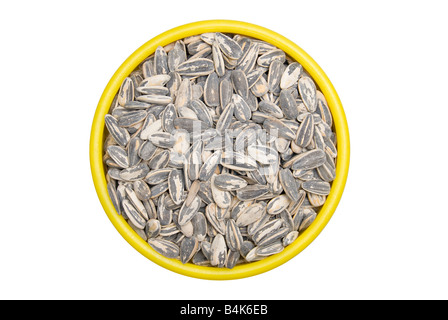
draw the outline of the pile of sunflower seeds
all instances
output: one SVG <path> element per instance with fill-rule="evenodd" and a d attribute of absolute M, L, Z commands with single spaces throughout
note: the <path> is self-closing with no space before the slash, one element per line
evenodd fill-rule
<path fill-rule="evenodd" d="M 330 183 L 335 179 L 336 139 L 332 127 L 332 116 L 323 95 L 301 65 L 287 57 L 283 51 L 266 42 L 239 35 L 228 35 L 220 33 L 207 33 L 189 37 L 159 48 L 125 79 L 105 119 L 108 135 L 104 144 L 104 161 L 107 167 L 108 192 L 116 210 L 153 249 L 164 256 L 199 265 L 233 268 L 236 264 L 255 261 L 280 252 L 291 243 L 312 223 L 330 191 Z"/>

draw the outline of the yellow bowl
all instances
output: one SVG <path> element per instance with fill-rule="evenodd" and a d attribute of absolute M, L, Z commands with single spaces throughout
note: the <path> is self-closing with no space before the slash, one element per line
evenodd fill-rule
<path fill-rule="evenodd" d="M 348 128 L 344 111 L 338 96 L 332 84 L 318 64 L 302 49 L 286 38 L 266 28 L 244 22 L 227 20 L 210 20 L 191 23 L 177 27 L 161 34 L 145 43 L 130 56 L 117 70 L 107 85 L 101 97 L 95 113 L 91 131 L 90 148 L 90 163 L 94 184 L 101 203 L 108 217 L 119 232 L 136 250 L 155 263 L 169 270 L 191 277 L 214 280 L 226 280 L 242 278 L 256 275 L 270 270 L 288 261 L 307 247 L 319 234 L 326 225 L 333 214 L 341 198 L 348 174 L 350 146 Z M 117 213 L 108 194 L 103 163 L 103 148 L 105 125 L 104 117 L 108 112 L 114 97 L 118 91 L 123 80 L 147 57 L 154 53 L 158 46 L 163 46 L 189 36 L 218 31 L 225 33 L 232 33 L 244 35 L 262 40 L 277 46 L 293 59 L 299 62 L 315 81 L 326 98 L 334 120 L 334 128 L 337 138 L 338 155 L 336 169 L 336 177 L 332 184 L 331 191 L 315 220 L 304 232 L 300 234 L 296 241 L 287 247 L 280 253 L 259 261 L 236 266 L 232 269 L 198 266 L 190 263 L 184 264 L 177 260 L 166 258 L 155 251 L 140 237 L 136 234 L 123 218 Z"/>

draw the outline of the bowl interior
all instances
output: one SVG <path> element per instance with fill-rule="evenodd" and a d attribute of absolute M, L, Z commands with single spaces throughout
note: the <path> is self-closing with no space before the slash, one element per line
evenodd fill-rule
<path fill-rule="evenodd" d="M 117 70 L 107 85 L 101 97 L 95 113 L 91 134 L 90 147 L 90 162 L 95 187 L 101 203 L 110 220 L 122 236 L 138 251 L 152 261 L 172 271 L 185 275 L 198 278 L 216 280 L 224 280 L 248 277 L 268 271 L 286 262 L 302 251 L 315 239 L 325 226 L 333 214 L 341 198 L 348 174 L 349 156 L 349 140 L 347 123 L 341 103 L 337 94 L 329 79 L 315 61 L 302 49 L 286 38 L 268 29 L 255 25 L 239 21 L 221 20 L 210 20 L 187 24 L 170 30 L 161 34 L 145 43 L 130 56 Z M 232 269 L 198 266 L 190 263 L 184 264 L 177 260 L 166 258 L 156 252 L 141 238 L 137 235 L 122 217 L 118 215 L 108 195 L 103 162 L 103 144 L 105 136 L 105 126 L 104 119 L 123 80 L 146 58 L 156 51 L 157 47 L 166 45 L 189 36 L 200 34 L 207 32 L 218 32 L 239 34 L 259 39 L 270 43 L 282 50 L 292 59 L 298 61 L 310 75 L 325 97 L 333 117 L 334 129 L 337 139 L 338 153 L 336 167 L 336 177 L 332 184 L 331 190 L 324 205 L 320 210 L 314 222 L 303 232 L 299 236 L 296 241 L 285 248 L 282 252 L 258 261 L 236 266 Z"/>

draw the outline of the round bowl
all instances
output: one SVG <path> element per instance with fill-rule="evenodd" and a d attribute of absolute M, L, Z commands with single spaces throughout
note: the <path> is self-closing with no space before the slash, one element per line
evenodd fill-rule
<path fill-rule="evenodd" d="M 226 280 L 242 278 L 256 275 L 277 267 L 294 257 L 308 246 L 320 233 L 332 216 L 341 198 L 347 178 L 349 165 L 349 136 L 347 122 L 341 102 L 331 82 L 316 62 L 301 48 L 281 35 L 263 27 L 244 22 L 227 20 L 211 20 L 191 23 L 166 31 L 145 43 L 133 53 L 129 57 L 117 70 L 107 85 L 99 101 L 94 117 L 91 131 L 90 146 L 90 158 L 91 170 L 95 187 L 100 201 L 108 217 L 115 227 L 127 242 L 143 255 L 155 263 L 169 270 L 191 277 L 214 280 Z M 238 265 L 231 269 L 213 267 L 197 266 L 191 263 L 183 264 L 178 260 L 166 258 L 155 251 L 140 237 L 133 230 L 123 218 L 116 211 L 108 194 L 103 161 L 103 147 L 105 127 L 104 117 L 108 112 L 114 97 L 118 91 L 122 82 L 144 59 L 153 54 L 158 46 L 163 46 L 192 35 L 202 34 L 208 32 L 218 32 L 239 34 L 259 39 L 275 45 L 293 59 L 299 62 L 311 76 L 326 98 L 333 117 L 334 129 L 336 133 L 338 152 L 336 170 L 336 177 L 332 184 L 331 191 L 313 223 L 291 244 L 285 248 L 282 252 L 259 261 Z"/>

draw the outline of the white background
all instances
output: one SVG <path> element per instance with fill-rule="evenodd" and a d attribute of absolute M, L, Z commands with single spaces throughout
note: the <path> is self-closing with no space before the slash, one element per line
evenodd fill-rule
<path fill-rule="evenodd" d="M 447 172 L 448 84 L 447 7 L 445 1 L 377 1 L 369 3 L 356 1 L 172 1 L 2 1 L 0 5 L 0 71 L 1 75 L 0 124 L 1 141 L 0 294 L 1 299 L 367 299 L 448 299 L 448 245 Z M 310 246 L 292 260 L 269 272 L 250 278 L 233 281 L 206 281 L 179 275 L 156 265 L 133 249 L 119 234 L 107 218 L 96 195 L 91 177 L 88 150 L 91 123 L 101 94 L 110 78 L 123 61 L 142 44 L 159 34 L 178 25 L 206 19 L 233 19 L 257 24 L 278 32 L 299 45 L 317 61 L 335 86 L 345 109 L 351 136 L 351 165 L 345 192 L 330 223 Z"/>

